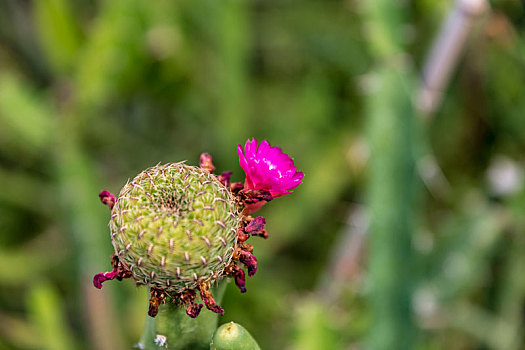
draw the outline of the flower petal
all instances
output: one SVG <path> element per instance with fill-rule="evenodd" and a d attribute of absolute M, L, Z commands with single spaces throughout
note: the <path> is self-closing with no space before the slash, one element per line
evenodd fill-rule
<path fill-rule="evenodd" d="M 268 141 L 264 140 L 258 145 L 256 138 L 246 141 L 243 152 L 242 146 L 238 145 L 239 162 L 246 175 L 244 190 L 251 190 L 268 191 L 275 198 L 288 194 L 301 183 L 304 176 L 303 172 L 298 172 L 293 160 L 288 154 L 284 153 L 280 147 L 272 147 Z"/>

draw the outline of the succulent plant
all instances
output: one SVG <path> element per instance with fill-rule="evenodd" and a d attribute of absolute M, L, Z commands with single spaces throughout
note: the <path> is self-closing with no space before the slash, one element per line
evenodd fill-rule
<path fill-rule="evenodd" d="M 260 350 L 259 346 L 255 340 L 245 328 L 238 324 L 233 322 L 229 322 L 220 326 L 214 333 L 210 346 L 210 350 Z"/>
<path fill-rule="evenodd" d="M 209 287 L 227 276 L 233 277 L 241 292 L 245 292 L 245 271 L 239 266 L 244 264 L 250 277 L 257 271 L 257 261 L 252 252 L 254 246 L 244 243 L 249 237 L 255 235 L 267 238 L 265 218 L 248 215 L 272 199 L 287 193 L 300 184 L 303 174 L 296 171 L 293 161 L 277 147 L 270 147 L 266 140 L 261 143 L 261 152 L 257 153 L 257 140 L 252 140 L 250 144 L 250 170 L 246 171 L 247 160 L 243 157 L 240 162 L 247 175 L 245 183 L 230 183 L 231 172 L 225 172 L 218 176 L 213 174 L 214 168 L 211 155 L 205 153 L 200 156 L 200 167 L 189 166 L 182 162 L 155 166 L 143 171 L 124 186 L 117 197 L 105 190 L 99 194 L 101 201 L 111 208 L 110 231 L 115 253 L 112 257 L 113 271 L 96 274 L 92 283 L 100 289 L 105 280 L 130 278 L 138 285 L 150 286 L 150 302 L 148 314 L 155 318 L 160 304 L 170 302 L 186 307 L 186 313 L 191 317 L 197 317 L 204 305 L 195 302 L 198 293 L 208 309 L 221 315 L 225 312 L 215 301 Z M 263 180 L 266 173 L 268 182 Z"/>

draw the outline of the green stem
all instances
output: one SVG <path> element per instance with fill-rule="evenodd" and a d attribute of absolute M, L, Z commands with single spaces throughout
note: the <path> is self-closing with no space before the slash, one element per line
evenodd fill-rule
<path fill-rule="evenodd" d="M 172 304 L 168 304 L 160 305 L 158 314 L 155 319 L 147 315 L 145 326 L 140 341 L 141 348 L 146 350 L 153 349 L 157 350 L 161 348 L 155 343 L 157 335 L 166 336 L 167 349 L 174 349 L 179 350 L 188 349 L 209 349 L 211 339 L 218 325 L 218 315 L 204 308 L 198 317 L 193 319 L 186 314 L 185 308 Z M 220 304 L 229 279 L 223 279 L 212 291 L 217 303 Z"/>
<path fill-rule="evenodd" d="M 411 349 L 415 336 L 415 330 L 411 317 L 410 306 L 411 292 L 413 281 L 411 241 L 414 204 L 413 200 L 416 181 L 413 150 L 414 137 L 412 130 L 414 115 L 405 81 L 399 73 L 387 68 L 382 68 L 377 72 L 379 89 L 370 96 L 368 103 L 370 122 L 370 143 L 372 152 L 371 173 L 369 188 L 369 202 L 371 213 L 370 239 L 371 245 L 369 267 L 372 286 L 371 303 L 374 314 L 373 326 L 371 330 L 370 341 L 372 349 Z"/>
<path fill-rule="evenodd" d="M 387 0 L 372 0 L 365 3 L 368 17 L 367 30 L 369 34 L 370 48 L 375 60 L 374 78 L 366 104 L 369 123 L 369 139 L 371 150 L 371 161 L 369 191 L 368 195 L 371 216 L 369 272 L 372 289 L 370 299 L 373 315 L 372 328 L 369 335 L 370 348 L 376 350 L 386 349 L 391 350 L 413 348 L 416 332 L 410 309 L 410 303 L 414 279 L 411 243 L 414 214 L 414 195 L 416 184 L 414 151 L 416 140 L 414 133 L 415 112 L 411 99 L 413 92 L 414 73 L 410 68 L 404 53 L 403 40 L 404 21 L 408 10 L 406 3 Z"/>

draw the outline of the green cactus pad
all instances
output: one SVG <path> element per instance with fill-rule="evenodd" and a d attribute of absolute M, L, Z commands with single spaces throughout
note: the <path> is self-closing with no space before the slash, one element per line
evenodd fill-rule
<path fill-rule="evenodd" d="M 130 271 L 135 282 L 178 293 L 188 289 L 193 289 L 202 282 L 214 282 L 224 275 L 224 269 L 230 262 L 237 243 L 237 230 L 241 221 L 241 208 L 233 196 L 217 178 L 203 169 L 179 163 L 171 163 L 150 168 L 142 172 L 123 187 L 113 208 L 110 223 L 112 242 L 121 263 Z"/>
<path fill-rule="evenodd" d="M 210 350 L 260 350 L 260 347 L 252 336 L 245 328 L 238 324 L 233 322 L 229 322 L 220 326 L 214 333 L 210 346 Z"/>

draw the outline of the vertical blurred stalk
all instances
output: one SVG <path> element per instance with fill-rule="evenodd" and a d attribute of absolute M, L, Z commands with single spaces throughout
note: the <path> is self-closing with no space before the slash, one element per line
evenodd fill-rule
<path fill-rule="evenodd" d="M 124 349 L 118 323 L 112 312 L 113 308 L 112 300 L 110 296 L 95 289 L 92 285 L 93 274 L 106 268 L 111 251 L 107 235 L 107 210 L 101 207 L 96 195 L 100 192 L 96 179 L 96 168 L 83 143 L 83 136 L 88 122 L 92 124 L 97 100 L 93 99 L 83 105 L 79 101 L 86 101 L 90 91 L 97 90 L 99 101 L 108 94 L 108 88 L 90 89 L 86 81 L 101 81 L 100 77 L 117 80 L 103 68 L 113 67 L 102 60 L 108 56 L 98 46 L 96 55 L 90 53 L 91 44 L 86 47 L 73 8 L 68 0 L 44 0 L 34 4 L 34 14 L 38 38 L 46 59 L 56 76 L 51 90 L 55 93 L 55 124 L 51 129 L 55 133 L 54 152 L 54 162 L 57 185 L 57 196 L 53 199 L 62 205 L 58 214 L 71 237 L 65 237 L 73 242 L 74 252 L 68 272 L 75 274 L 79 283 L 77 301 L 83 308 L 81 311 L 84 318 L 81 322 L 87 325 L 90 338 L 89 348 L 100 349 Z M 95 69 L 85 74 L 85 70 L 101 62 Z M 113 27 L 116 21 L 115 16 L 107 20 Z M 86 59 L 85 56 L 100 58 L 95 62 Z M 100 11 L 103 15 L 108 12 L 105 8 Z M 91 34 L 88 43 L 94 42 Z M 78 78 L 86 76 L 93 80 Z M 103 310 L 104 317 L 99 316 Z M 90 65 L 82 64 L 89 61 Z"/>
<path fill-rule="evenodd" d="M 41 349 L 64 350 L 69 350 L 78 348 L 78 344 L 76 344 L 68 324 L 63 314 L 64 310 L 59 294 L 48 281 L 33 281 L 32 287 L 28 292 L 28 311 L 36 327 L 40 343 L 38 347 Z"/>
<path fill-rule="evenodd" d="M 417 104 L 422 116 L 429 118 L 436 112 L 439 107 L 448 83 L 463 51 L 471 28 L 475 22 L 485 11 L 488 7 L 487 0 L 456 0 L 455 5 L 444 22 L 439 34 L 436 38 L 432 48 L 424 66 L 422 77 L 423 83 L 417 97 Z"/>
<path fill-rule="evenodd" d="M 239 0 L 225 0 L 217 2 L 218 9 L 217 14 L 217 34 L 215 38 L 218 51 L 218 63 L 217 72 L 218 76 L 217 89 L 218 114 L 215 120 L 217 129 L 221 131 L 220 136 L 216 141 L 222 149 L 229 149 L 232 144 L 239 143 L 239 138 L 246 129 L 247 105 L 248 94 L 247 89 L 247 71 L 249 31 L 248 22 L 248 7 L 250 2 Z"/>
<path fill-rule="evenodd" d="M 512 242 L 505 255 L 504 269 L 502 273 L 502 280 L 499 294 L 497 298 L 497 311 L 507 326 L 509 336 L 505 338 L 499 332 L 495 332 L 499 342 L 493 348 L 497 350 L 510 350 L 523 348 L 525 338 L 523 312 L 524 304 L 523 295 L 525 295 L 525 276 L 523 272 L 525 268 L 525 235 L 522 234 L 525 230 L 525 220 L 522 215 L 525 202 L 525 192 L 522 192 L 516 199 L 511 202 L 511 206 L 513 221 L 515 226 L 513 234 L 511 237 Z"/>
<path fill-rule="evenodd" d="M 81 137 L 79 127 L 81 119 L 74 111 L 74 107 L 70 110 L 63 110 L 60 120 L 57 124 L 57 133 L 62 136 L 57 138 L 55 157 L 59 191 L 64 208 L 65 221 L 69 227 L 75 247 L 75 255 L 81 298 L 83 302 L 85 319 L 88 326 L 92 342 L 91 347 L 97 349 L 124 349 L 115 316 L 112 314 L 113 308 L 112 302 L 108 294 L 101 293 L 92 286 L 93 271 L 100 271 L 107 267 L 106 262 L 111 253 L 109 243 L 101 230 L 106 226 L 106 219 L 101 215 L 100 204 L 96 197 L 100 191 L 93 179 L 96 178 L 94 165 L 88 155 L 83 151 L 80 140 Z M 102 309 L 105 317 L 98 317 Z"/>
<path fill-rule="evenodd" d="M 413 115 L 408 94 L 404 91 L 402 78 L 395 72 L 384 68 L 378 71 L 380 87 L 378 91 L 372 94 L 368 100 L 368 110 L 370 121 L 370 142 L 372 154 L 371 175 L 369 186 L 369 202 L 371 213 L 371 245 L 369 266 L 372 289 L 371 301 L 375 316 L 371 333 L 372 349 L 409 349 L 413 338 L 413 329 L 410 312 L 411 262 L 411 247 L 413 196 L 415 178 L 414 173 L 414 161 L 411 150 L 413 137 L 411 127 Z"/>
<path fill-rule="evenodd" d="M 412 276 L 411 242 L 413 214 L 413 201 L 416 177 L 413 151 L 414 137 L 413 133 L 414 109 L 411 102 L 413 75 L 407 67 L 407 63 L 402 52 L 404 2 L 385 0 L 371 0 L 366 3 L 369 19 L 367 31 L 375 64 L 366 105 L 369 123 L 369 142 L 371 149 L 371 171 L 368 196 L 371 216 L 370 237 L 371 243 L 369 266 L 370 279 L 372 290 L 370 301 L 374 316 L 368 340 L 371 349 L 409 349 L 413 347 L 416 332 L 412 320 L 410 308 Z"/>

